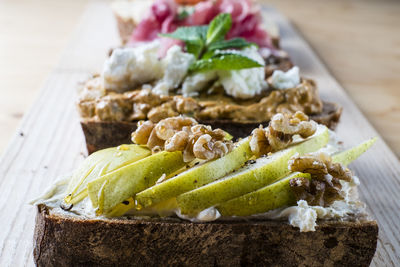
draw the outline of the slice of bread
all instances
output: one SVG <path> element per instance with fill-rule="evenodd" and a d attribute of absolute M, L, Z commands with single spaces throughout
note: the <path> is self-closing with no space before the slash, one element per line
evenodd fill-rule
<path fill-rule="evenodd" d="M 131 143 L 131 133 L 136 129 L 137 121 L 130 122 L 116 121 L 103 121 L 83 119 L 81 123 L 86 142 L 88 153 L 90 154 L 98 150 L 123 144 L 127 144 Z M 200 121 L 200 123 L 213 126 L 211 128 L 220 128 L 232 134 L 235 138 L 239 138 L 249 136 L 252 130 L 260 125 L 260 123 L 240 123 L 227 120 L 217 120 L 215 121 Z M 334 129 L 340 118 L 342 110 L 343 108 L 334 103 L 324 102 L 323 107 L 323 113 L 309 116 L 318 123 L 323 124 L 332 129 Z M 266 126 L 268 122 L 261 123 Z"/>
<path fill-rule="evenodd" d="M 175 218 L 155 219 L 87 219 L 74 215 L 55 213 L 44 206 L 38 206 L 34 239 L 34 259 L 37 266 L 230 266 L 369 266 L 377 247 L 378 227 L 376 221 L 329 221 L 319 222 L 316 231 L 303 233 L 283 221 L 248 220 L 244 221 L 217 221 L 210 223 L 193 223 Z"/>

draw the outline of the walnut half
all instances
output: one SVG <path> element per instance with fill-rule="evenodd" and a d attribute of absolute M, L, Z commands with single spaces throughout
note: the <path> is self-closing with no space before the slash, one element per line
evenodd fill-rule
<path fill-rule="evenodd" d="M 283 149 L 289 146 L 292 142 L 293 136 L 297 134 L 304 138 L 306 138 L 314 134 L 317 128 L 317 124 L 313 121 L 310 121 L 307 115 L 299 111 L 292 115 L 279 113 L 273 116 L 268 126 L 264 128 L 261 126 L 253 131 L 251 136 L 250 145 L 252 152 L 257 156 L 265 155 L 270 152 L 275 152 Z"/>
<path fill-rule="evenodd" d="M 137 144 L 146 145 L 155 153 L 163 150 L 171 152 L 178 151 L 183 151 L 184 162 L 189 162 L 196 158 L 200 159 L 209 160 L 221 157 L 225 155 L 231 151 L 233 147 L 233 142 L 225 139 L 226 132 L 220 129 L 213 130 L 210 126 L 199 124 L 192 118 L 181 116 L 176 116 L 162 120 L 155 124 L 150 121 L 143 122 L 139 122 L 137 130 L 132 133 L 132 141 Z"/>
<path fill-rule="evenodd" d="M 302 172 L 311 174 L 311 180 L 302 177 L 296 178 L 290 180 L 290 185 L 297 200 L 306 200 L 309 205 L 318 206 L 323 206 L 325 207 L 331 205 L 334 201 L 343 199 L 340 193 L 342 187 L 340 181 L 341 180 L 349 182 L 352 180 L 352 172 L 339 163 L 333 163 L 331 157 L 325 153 L 317 153 L 315 154 L 310 154 L 302 156 L 294 156 L 289 162 L 289 169 L 294 172 Z"/>

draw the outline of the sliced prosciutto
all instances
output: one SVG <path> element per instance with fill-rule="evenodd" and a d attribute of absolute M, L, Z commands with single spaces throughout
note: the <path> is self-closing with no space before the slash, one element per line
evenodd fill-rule
<path fill-rule="evenodd" d="M 168 33 L 173 32 L 177 28 L 183 26 L 193 26 L 209 24 L 214 17 L 221 13 L 227 13 L 231 14 L 232 20 L 232 27 L 226 39 L 241 37 L 250 42 L 256 43 L 260 48 L 274 49 L 270 36 L 262 27 L 262 19 L 259 6 L 255 4 L 250 0 L 212 0 L 202 1 L 196 4 L 193 8 L 193 12 L 181 20 L 178 15 L 178 9 L 179 5 L 173 0 L 156 0 L 153 4 L 147 15 L 139 24 L 134 31 L 129 45 L 134 45 L 139 42 L 145 42 L 152 41 L 159 38 L 161 42 L 161 48 L 159 53 L 162 57 L 170 47 L 176 44 L 181 45 L 180 41 L 172 40 L 167 40 L 170 38 L 160 38 L 158 33 Z"/>

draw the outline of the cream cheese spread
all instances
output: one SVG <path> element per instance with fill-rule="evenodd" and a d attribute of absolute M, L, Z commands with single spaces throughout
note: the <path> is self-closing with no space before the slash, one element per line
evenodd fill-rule
<path fill-rule="evenodd" d="M 253 218 L 271 220 L 288 220 L 289 224 L 300 229 L 301 232 L 315 231 L 317 224 L 317 220 L 344 220 L 352 218 L 363 218 L 367 217 L 366 207 L 364 203 L 359 200 L 358 195 L 357 186 L 359 182 L 358 178 L 354 176 L 352 182 L 347 182 L 341 181 L 342 185 L 342 192 L 343 200 L 335 201 L 330 207 L 310 206 L 303 200 L 298 201 L 297 206 L 293 206 L 274 210 L 261 214 L 245 217 L 222 217 L 217 208 L 211 207 L 204 210 L 195 215 L 191 216 L 181 214 L 179 209 L 170 211 L 168 215 L 176 214 L 179 218 L 195 222 L 208 222 L 218 220 L 247 220 Z M 70 177 L 63 177 L 47 190 L 45 194 L 34 200 L 30 203 L 36 205 L 43 204 L 50 208 L 57 213 L 64 213 L 73 214 L 89 218 L 96 218 L 94 210 L 88 197 L 75 205 L 68 211 L 61 210 L 60 206 L 65 196 L 66 188 Z M 143 215 L 159 215 L 153 211 L 149 210 L 147 211 L 130 211 L 129 215 L 137 217 Z"/>
<path fill-rule="evenodd" d="M 277 89 L 286 89 L 295 88 L 296 86 L 300 84 L 300 80 L 299 69 L 296 65 L 286 72 L 279 70 L 275 70 L 272 75 L 271 80 L 271 86 Z"/>

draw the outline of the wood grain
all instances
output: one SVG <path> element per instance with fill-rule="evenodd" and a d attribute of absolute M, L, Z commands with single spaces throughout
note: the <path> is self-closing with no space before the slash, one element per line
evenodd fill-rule
<path fill-rule="evenodd" d="M 98 69 L 109 47 L 118 43 L 115 31 L 112 15 L 106 3 L 101 1 L 93 1 L 87 8 L 83 16 L 80 26 L 68 48 L 63 55 L 60 63 L 45 83 L 35 103 L 24 118 L 21 126 L 0 161 L 0 224 L 2 229 L 0 233 L 0 266 L 33 266 L 32 253 L 32 243 L 35 209 L 26 203 L 42 192 L 60 175 L 67 173 L 83 159 L 84 151 L 83 137 L 74 105 L 74 101 L 76 84 L 87 76 L 90 71 Z M 381 139 L 372 149 L 351 166 L 361 181 L 361 198 L 367 203 L 373 217 L 377 219 L 380 229 L 380 238 L 377 251 L 373 261 L 373 266 L 400 266 L 400 260 L 400 193 L 400 165 L 398 159 Z M 266 10 L 281 25 L 283 45 L 290 53 L 305 75 L 316 79 L 320 85 L 322 98 L 340 103 L 345 109 L 337 131 L 340 138 L 344 141 L 346 146 L 354 145 L 368 138 L 378 135 L 338 83 L 330 74 L 309 46 L 288 21 L 288 20 L 274 10 Z"/>
<path fill-rule="evenodd" d="M 400 24 L 400 0 L 385 0 L 381 1 L 371 0 L 301 0 L 291 1 L 269 0 L 261 0 L 261 2 L 272 5 L 289 17 L 311 45 L 315 51 L 323 60 L 357 105 L 387 142 L 395 153 L 400 157 L 400 139 L 398 135 L 400 131 L 400 90 L 398 90 L 400 82 L 400 35 L 398 31 Z"/>

